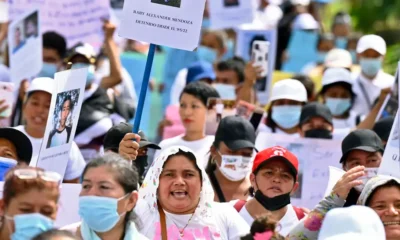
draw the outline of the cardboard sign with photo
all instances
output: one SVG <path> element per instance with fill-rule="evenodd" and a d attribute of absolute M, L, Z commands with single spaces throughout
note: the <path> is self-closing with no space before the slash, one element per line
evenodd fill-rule
<path fill-rule="evenodd" d="M 400 178 L 400 148 L 399 125 L 399 116 L 400 112 L 397 112 L 392 128 L 390 133 L 388 142 L 387 142 L 383 156 L 383 158 L 378 171 L 378 174 L 382 175 L 386 175 L 395 177 Z"/>
<path fill-rule="evenodd" d="M 12 108 L 14 100 L 14 84 L 12 83 L 4 82 L 0 82 L 0 102 L 4 102 L 1 104 L 0 103 L 0 108 L 4 106 L 8 106 L 8 107 L 5 111 L 1 112 L 0 113 L 0 118 L 7 118 L 11 116 L 12 112 Z"/>
<path fill-rule="evenodd" d="M 220 121 L 225 117 L 227 116 L 231 116 L 236 114 L 236 100 L 227 99 L 213 98 L 209 98 L 207 104 L 207 109 L 206 130 L 206 135 L 215 135 L 217 129 Z"/>
<path fill-rule="evenodd" d="M 395 118 L 399 105 L 398 87 L 399 83 L 399 68 L 398 68 L 395 74 L 395 82 L 392 88 L 392 92 L 386 97 L 385 101 L 380 110 L 375 121 L 377 122 L 378 121 L 383 118 L 391 116 Z M 376 103 L 378 100 L 377 98 Z"/>
<path fill-rule="evenodd" d="M 255 7 L 253 1 L 249 0 L 220 0 L 216 1 L 207 1 L 208 7 L 211 26 L 209 27 L 212 29 L 218 29 L 235 28 L 240 25 L 245 24 L 252 24 L 254 17 L 254 11 Z"/>
<path fill-rule="evenodd" d="M 87 75 L 88 73 L 88 68 L 83 68 L 59 72 L 55 74 L 55 85 L 52 96 L 44 138 L 38 158 L 37 167 L 50 171 L 58 172 L 63 177 L 67 166 L 72 142 L 74 138 L 83 101 Z"/>

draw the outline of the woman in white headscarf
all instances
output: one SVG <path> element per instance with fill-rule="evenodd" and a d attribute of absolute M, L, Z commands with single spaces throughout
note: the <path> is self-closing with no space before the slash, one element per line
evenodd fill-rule
<path fill-rule="evenodd" d="M 205 239 L 214 240 L 218 239 L 229 240 L 239 240 L 241 236 L 246 235 L 250 229 L 248 225 L 230 205 L 213 202 L 214 196 L 214 192 L 203 166 L 203 159 L 198 157 L 189 149 L 185 147 L 172 147 L 163 151 L 153 163 L 148 172 L 139 193 L 139 200 L 138 205 L 135 211 L 141 220 L 141 225 L 139 229 L 144 235 L 150 239 L 158 239 L 162 240 L 173 239 Z"/>

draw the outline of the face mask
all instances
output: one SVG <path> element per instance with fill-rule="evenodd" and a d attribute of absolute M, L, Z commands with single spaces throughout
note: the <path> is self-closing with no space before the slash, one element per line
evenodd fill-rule
<path fill-rule="evenodd" d="M 210 28 L 211 25 L 210 20 L 209 18 L 203 18 L 202 27 L 203 28 Z"/>
<path fill-rule="evenodd" d="M 308 138 L 326 139 L 332 139 L 332 132 L 326 129 L 312 129 L 305 132 L 305 137 Z"/>
<path fill-rule="evenodd" d="M 235 54 L 234 43 L 234 41 L 230 39 L 227 42 L 227 50 L 223 57 L 223 60 L 227 60 L 233 58 Z"/>
<path fill-rule="evenodd" d="M 212 85 L 217 91 L 220 96 L 221 99 L 236 99 L 236 91 L 235 86 L 228 84 L 212 84 Z"/>
<path fill-rule="evenodd" d="M 138 156 L 134 162 L 136 166 L 136 167 L 138 170 L 139 176 L 143 176 L 144 174 L 145 169 L 148 164 L 148 156 L 146 155 L 144 156 Z"/>
<path fill-rule="evenodd" d="M 0 181 L 4 181 L 4 178 L 9 169 L 10 169 L 17 165 L 17 161 L 13 159 L 6 158 L 0 157 Z"/>
<path fill-rule="evenodd" d="M 250 171 L 250 165 L 252 162 L 252 158 L 250 157 L 237 156 L 229 155 L 221 155 L 222 159 L 221 160 L 221 165 L 219 168 L 220 171 L 224 176 L 227 179 L 234 182 L 243 180 L 248 174 Z"/>
<path fill-rule="evenodd" d="M 317 53 L 317 63 L 322 63 L 324 62 L 327 55 L 327 52 L 323 52 L 319 51 Z"/>
<path fill-rule="evenodd" d="M 378 173 L 378 168 L 365 168 L 365 176 L 358 178 L 358 180 L 362 180 L 363 183 L 360 185 L 354 187 L 357 191 L 362 192 L 366 184 L 371 178 L 375 177 Z"/>
<path fill-rule="evenodd" d="M 270 211 L 275 211 L 281 209 L 289 204 L 290 204 L 290 193 L 284 194 L 271 198 L 270 198 L 266 196 L 259 190 L 257 190 L 255 194 L 255 199 L 266 209 Z"/>
<path fill-rule="evenodd" d="M 348 41 L 346 37 L 337 37 L 335 40 L 335 45 L 337 48 L 344 49 L 346 48 L 347 44 Z"/>
<path fill-rule="evenodd" d="M 123 214 L 119 215 L 117 211 L 118 203 L 119 200 L 123 199 L 129 195 L 128 194 L 118 199 L 105 197 L 93 196 L 83 196 L 79 197 L 79 215 L 83 220 L 89 227 L 91 229 L 96 232 L 106 232 L 112 229 L 118 222 Z"/>
<path fill-rule="evenodd" d="M 43 62 L 42 68 L 37 77 L 45 77 L 54 78 L 54 76 L 58 69 L 58 66 L 56 64 L 48 63 Z"/>
<path fill-rule="evenodd" d="M 95 78 L 95 69 L 94 65 L 90 64 L 82 63 L 75 63 L 77 64 L 73 64 L 72 69 L 76 69 L 88 67 L 88 73 L 86 81 L 86 86 L 88 86 L 92 84 L 94 82 Z"/>
<path fill-rule="evenodd" d="M 380 58 L 372 59 L 374 58 L 361 58 L 360 61 L 360 65 L 363 73 L 367 76 L 373 77 L 374 76 L 378 73 L 382 66 L 382 59 Z"/>
<path fill-rule="evenodd" d="M 200 61 L 204 61 L 208 62 L 212 64 L 213 63 L 217 60 L 217 55 L 216 51 L 210 48 L 202 46 L 198 46 L 196 53 L 197 51 L 198 60 Z"/>
<path fill-rule="evenodd" d="M 357 54 L 355 50 L 350 50 L 352 51 L 349 51 L 351 55 L 352 59 L 352 63 L 355 64 L 357 63 Z"/>
<path fill-rule="evenodd" d="M 351 105 L 351 100 L 350 98 L 346 99 L 336 98 L 327 98 L 326 101 L 325 105 L 330 109 L 331 113 L 335 116 L 339 116 L 343 114 L 348 110 L 350 109 Z"/>
<path fill-rule="evenodd" d="M 289 129 L 294 127 L 298 125 L 299 124 L 302 107 L 303 106 L 301 106 L 282 105 L 284 106 L 273 106 L 272 109 L 272 120 L 276 122 L 276 124 L 277 124 L 284 129 Z"/>
<path fill-rule="evenodd" d="M 54 223 L 51 219 L 44 216 L 38 213 L 31 214 L 25 214 L 15 215 L 14 217 L 4 216 L 8 220 L 14 220 L 15 232 L 11 236 L 11 240 L 22 240 L 31 239 L 36 236 L 53 228 Z"/>

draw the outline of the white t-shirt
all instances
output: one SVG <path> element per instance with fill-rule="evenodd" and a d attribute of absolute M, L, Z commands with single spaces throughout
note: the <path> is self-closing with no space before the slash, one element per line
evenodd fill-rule
<path fill-rule="evenodd" d="M 214 141 L 214 136 L 207 136 L 204 138 L 200 140 L 194 141 L 185 141 L 183 138 L 184 134 L 172 138 L 166 139 L 160 142 L 159 146 L 161 147 L 161 150 L 157 150 L 155 153 L 154 158 L 155 160 L 164 148 L 165 149 L 174 146 L 184 146 L 189 148 L 195 152 L 198 156 L 203 158 L 206 159 L 207 154 L 209 151 L 211 146 Z"/>
<path fill-rule="evenodd" d="M 84 169 L 86 164 L 82 155 L 78 147 L 75 142 L 72 142 L 71 149 L 69 153 L 69 158 L 65 174 L 64 175 L 64 179 L 67 180 L 72 180 L 77 178 L 80 177 Z M 23 125 L 21 125 L 14 128 L 24 133 L 30 140 L 32 145 L 33 150 L 32 157 L 30 164 L 30 166 L 36 166 L 43 138 L 34 138 L 27 134 Z"/>
<path fill-rule="evenodd" d="M 68 135 L 67 130 L 65 127 L 64 130 L 60 132 L 56 131 L 52 138 L 51 137 L 51 142 L 50 146 L 58 146 L 66 144 L 67 142 Z"/>
<path fill-rule="evenodd" d="M 300 220 L 299 220 L 293 207 L 291 204 L 289 204 L 287 210 L 286 214 L 283 217 L 279 222 L 280 227 L 279 230 L 279 234 L 283 236 L 287 236 L 290 231 L 297 225 Z M 243 206 L 239 213 L 242 218 L 251 226 L 254 221 L 254 219 L 250 214 L 246 208 L 247 207 Z M 237 200 L 229 202 L 233 205 L 236 204 Z"/>
<path fill-rule="evenodd" d="M 215 107 L 216 107 L 216 111 L 218 114 L 222 114 L 224 109 L 224 104 L 222 103 L 217 103 Z"/>
<path fill-rule="evenodd" d="M 240 240 L 240 238 L 250 232 L 250 227 L 231 205 L 224 203 L 211 202 L 216 226 L 220 232 L 222 240 Z M 148 219 L 149 216 L 147 203 L 139 199 L 137 206 L 134 210 L 141 220 L 142 227 L 140 230 L 141 233 L 150 239 L 156 239 L 155 234 L 157 230 L 157 226 L 160 226 L 159 217 L 155 220 L 158 221 L 153 223 L 154 219 Z M 178 215 L 166 212 L 166 219 L 167 230 L 169 233 L 175 232 L 184 228 L 188 222 L 192 214 L 184 215 Z M 187 239 L 193 239 L 194 235 L 199 236 L 206 232 L 207 226 L 203 226 L 194 224 L 189 224 L 185 229 L 185 234 L 192 233 L 192 238 L 184 238 Z M 203 236 L 197 239 L 210 239 Z M 177 234 L 179 240 L 179 234 Z"/>
<path fill-rule="evenodd" d="M 259 126 L 257 130 L 258 134 L 260 132 L 275 133 L 276 134 L 287 135 L 295 137 L 300 137 L 299 133 L 298 132 L 291 134 L 289 134 L 283 131 L 279 128 L 277 127 L 275 128 L 275 132 L 273 132 L 273 130 L 265 124 L 264 125 L 263 121 L 262 121 Z"/>
<path fill-rule="evenodd" d="M 345 128 L 352 129 L 356 127 L 357 126 L 357 122 L 356 122 L 358 114 L 355 112 L 351 110 L 348 118 L 346 119 L 341 119 L 333 118 L 333 125 L 335 129 L 341 129 Z M 360 117 L 360 123 L 362 119 Z"/>

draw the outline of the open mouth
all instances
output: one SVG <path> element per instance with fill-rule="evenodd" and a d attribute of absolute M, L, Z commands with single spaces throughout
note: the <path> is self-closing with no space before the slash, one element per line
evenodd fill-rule
<path fill-rule="evenodd" d="M 385 226 L 400 225 L 400 221 L 394 221 L 390 222 L 383 222 L 384 226 Z"/>
<path fill-rule="evenodd" d="M 185 191 L 181 190 L 176 190 L 178 191 L 173 191 L 172 190 L 171 195 L 178 199 L 182 199 L 184 198 L 189 194 Z"/>
<path fill-rule="evenodd" d="M 32 119 L 35 124 L 42 124 L 46 121 L 41 117 L 35 117 L 33 118 Z"/>
<path fill-rule="evenodd" d="M 282 191 L 279 187 L 275 186 L 268 189 L 271 190 L 278 192 L 281 192 Z"/>

